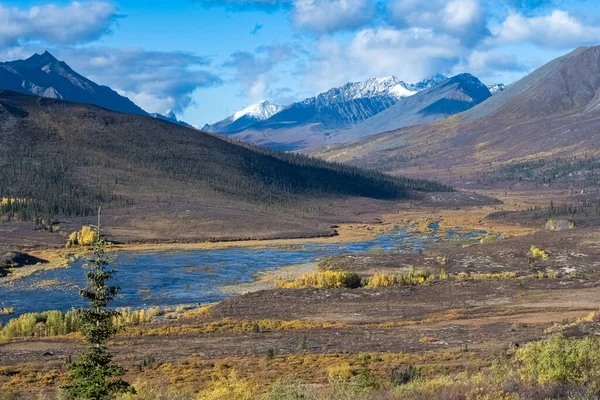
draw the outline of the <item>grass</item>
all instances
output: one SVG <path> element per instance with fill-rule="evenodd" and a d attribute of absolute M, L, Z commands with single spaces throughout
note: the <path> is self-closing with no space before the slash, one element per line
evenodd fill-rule
<path fill-rule="evenodd" d="M 367 400 L 372 399 L 421 400 L 441 400 L 454 399 L 487 400 L 564 399 L 592 400 L 599 389 L 600 375 L 600 337 L 578 339 L 555 335 L 547 339 L 530 343 L 497 358 L 479 355 L 474 352 L 461 352 L 458 348 L 415 353 L 309 354 L 274 355 L 270 359 L 262 356 L 211 358 L 191 356 L 183 360 L 143 364 L 135 371 L 137 395 L 125 395 L 118 400 L 194 400 L 198 399 L 276 400 L 299 399 L 322 400 Z M 15 395 L 19 391 L 52 387 L 61 383 L 64 378 L 61 366 L 44 367 L 32 364 L 17 368 L 0 367 L 0 385 L 4 393 Z M 424 343 L 432 343 L 435 338 L 425 337 L 420 340 Z"/>
<path fill-rule="evenodd" d="M 66 312 L 53 310 L 44 312 L 24 314 L 10 320 L 3 326 L 0 323 L 0 338 L 5 340 L 32 337 L 48 337 L 66 335 L 79 331 L 80 322 L 76 309 Z M 191 306 L 161 307 L 156 306 L 137 310 L 129 308 L 119 308 L 117 313 L 113 319 L 113 323 L 126 327 L 144 325 L 160 317 L 168 319 L 191 318 L 208 315 L 214 304 L 210 304 L 201 307 Z M 5 308 L 5 310 L 14 312 L 14 309 Z"/>
<path fill-rule="evenodd" d="M 312 273 L 305 274 L 301 277 L 292 281 L 281 280 L 276 282 L 275 286 L 279 288 L 293 289 L 300 288 L 307 288 L 309 287 L 327 289 L 348 288 L 357 288 L 361 286 L 361 277 L 357 274 L 352 272 L 338 271 L 320 271 Z"/>
<path fill-rule="evenodd" d="M 377 273 L 367 280 L 364 286 L 368 288 L 380 288 L 394 286 L 415 286 L 424 284 L 436 279 L 435 274 L 425 270 L 419 270 L 411 269 L 407 274 L 389 275 Z"/>

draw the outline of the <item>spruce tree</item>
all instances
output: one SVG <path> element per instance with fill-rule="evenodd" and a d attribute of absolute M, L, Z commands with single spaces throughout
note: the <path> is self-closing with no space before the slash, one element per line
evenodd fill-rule
<path fill-rule="evenodd" d="M 80 291 L 81 296 L 89 301 L 90 307 L 77 310 L 77 315 L 81 323 L 80 331 L 89 346 L 88 350 L 69 366 L 69 383 L 62 388 L 68 399 L 104 400 L 113 398 L 116 394 L 133 392 L 133 388 L 123 379 L 124 369 L 113 363 L 112 358 L 107 346 L 108 340 L 116 334 L 119 328 L 113 321 L 116 311 L 109 310 L 108 306 L 120 290 L 117 286 L 111 286 L 109 283 L 112 278 L 114 271 L 108 268 L 111 260 L 104 252 L 108 243 L 104 240 L 100 226 L 100 209 L 98 215 L 98 224 L 95 228 L 96 232 L 92 254 L 87 260 L 86 266 L 89 270 L 86 274 L 87 284 L 85 288 Z"/>

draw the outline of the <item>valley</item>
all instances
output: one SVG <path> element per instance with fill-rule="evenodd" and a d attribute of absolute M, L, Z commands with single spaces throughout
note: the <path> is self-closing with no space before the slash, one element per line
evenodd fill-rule
<path fill-rule="evenodd" d="M 77 356 L 85 349 L 81 317 L 71 308 L 86 305 L 78 293 L 86 285 L 84 262 L 90 254 L 106 256 L 120 291 L 110 302 L 110 324 L 121 328 L 107 345 L 138 394 L 121 394 L 117 399 L 288 400 L 446 399 L 469 400 L 597 399 L 600 272 L 597 121 L 596 104 L 600 81 L 600 48 L 581 48 L 546 65 L 513 84 L 486 86 L 472 74 L 441 76 L 412 86 L 393 77 L 349 84 L 284 108 L 264 101 L 212 126 L 223 130 L 220 135 L 142 113 L 123 113 L 72 100 L 34 96 L 9 90 L 0 90 L 0 249 L 0 345 L 0 399 L 56 398 Z M 107 244 L 92 235 L 86 244 L 84 230 L 96 223 L 99 207 Z"/>

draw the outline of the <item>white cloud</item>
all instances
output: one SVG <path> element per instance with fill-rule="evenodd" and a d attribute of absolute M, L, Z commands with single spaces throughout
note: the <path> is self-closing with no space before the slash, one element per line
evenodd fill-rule
<path fill-rule="evenodd" d="M 356 33 L 353 39 L 347 46 L 329 38 L 321 39 L 318 44 L 318 58 L 305 76 L 304 83 L 316 92 L 322 91 L 349 81 L 389 75 L 395 75 L 402 79 L 409 81 L 417 81 L 436 73 L 449 71 L 458 61 L 458 56 L 464 52 L 458 40 L 447 35 L 437 35 L 430 30 L 418 28 L 403 29 L 384 28 L 364 29 Z"/>
<path fill-rule="evenodd" d="M 537 16 L 529 18 L 517 13 L 513 12 L 509 14 L 502 24 L 492 29 L 494 36 L 494 41 L 499 44 L 514 43 L 531 43 L 541 47 L 560 49 L 569 48 L 594 43 L 600 41 L 600 28 L 592 26 L 586 26 L 581 22 L 566 11 L 554 10 L 551 14 L 543 16 Z"/>
<path fill-rule="evenodd" d="M 149 51 L 133 48 L 101 48 L 88 47 L 84 48 L 66 48 L 58 49 L 57 54 L 62 58 L 76 71 L 97 83 L 107 85 L 128 97 L 146 111 L 164 113 L 172 110 L 179 114 L 192 103 L 192 94 L 199 88 L 216 86 L 222 83 L 220 78 L 205 69 L 211 64 L 207 58 L 184 52 L 168 51 Z"/>
<path fill-rule="evenodd" d="M 117 17 L 115 5 L 109 2 L 99 1 L 80 2 L 75 1 L 65 6 L 60 6 L 53 4 L 49 4 L 27 8 L 10 7 L 0 4 L 0 46 L 12 46 L 22 43 L 33 41 L 41 41 L 46 43 L 63 44 L 74 44 L 92 41 L 109 32 L 111 26 Z"/>
<path fill-rule="evenodd" d="M 375 14 L 376 6 L 372 0 L 296 0 L 294 3 L 292 16 L 294 24 L 301 29 L 318 33 L 328 33 L 343 30 L 352 30 L 363 26 L 370 22 Z"/>
<path fill-rule="evenodd" d="M 460 40 L 463 45 L 473 47 L 489 34 L 487 27 L 487 11 L 477 0 L 431 0 L 427 2 L 416 0 L 398 0 L 390 6 L 390 20 L 400 28 L 416 28 L 429 29 L 439 34 L 450 35 Z"/>
<path fill-rule="evenodd" d="M 467 72 L 471 73 L 487 83 L 509 83 L 521 77 L 523 73 L 528 71 L 529 67 L 523 63 L 513 54 L 506 53 L 495 49 L 490 50 L 475 50 L 452 69 L 452 75 Z"/>
<path fill-rule="evenodd" d="M 278 80 L 277 74 L 274 70 L 277 65 L 296 59 L 302 50 L 295 46 L 288 44 L 276 44 L 268 46 L 264 46 L 257 48 L 255 52 L 243 51 L 234 52 L 222 66 L 235 70 L 235 79 L 243 86 L 245 93 L 248 97 L 250 102 L 254 103 L 265 99 L 267 93 Z"/>

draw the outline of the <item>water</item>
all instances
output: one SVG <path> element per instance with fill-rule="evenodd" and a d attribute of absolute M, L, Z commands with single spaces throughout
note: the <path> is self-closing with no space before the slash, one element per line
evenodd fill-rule
<path fill-rule="evenodd" d="M 401 229 L 381 235 L 370 241 L 339 244 L 310 244 L 286 248 L 267 248 L 263 249 L 235 248 L 212 250 L 145 252 L 129 251 L 118 252 L 111 266 L 117 271 L 112 282 L 121 287 L 120 297 L 115 300 L 115 306 L 138 308 L 156 305 L 161 306 L 215 302 L 229 296 L 220 290 L 220 286 L 252 281 L 253 274 L 287 265 L 313 262 L 330 255 L 370 251 L 401 252 L 418 251 L 441 239 L 459 239 L 476 237 L 486 233 L 482 231 L 463 234 L 450 230 L 444 238 L 436 235 L 437 225 L 432 225 L 433 234 L 411 233 Z M 0 316 L 0 321 L 29 312 L 36 312 L 54 309 L 65 311 L 84 304 L 79 295 L 79 288 L 85 284 L 83 261 L 79 259 L 66 268 L 40 272 L 7 285 L 0 285 L 0 307 L 15 307 L 15 316 Z M 40 281 L 57 279 L 60 283 L 39 288 L 34 285 Z"/>

